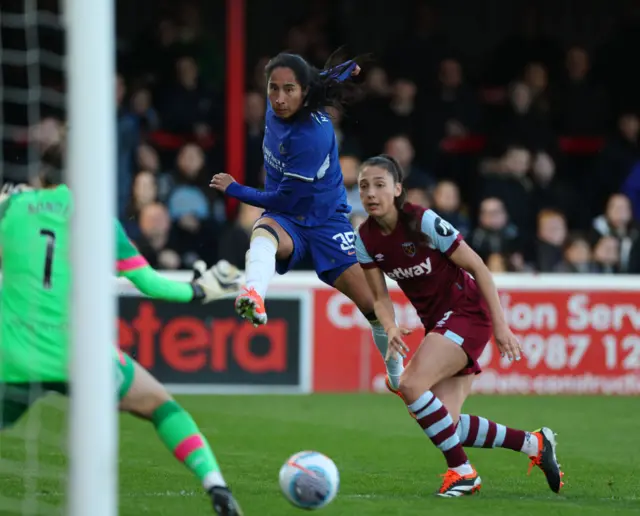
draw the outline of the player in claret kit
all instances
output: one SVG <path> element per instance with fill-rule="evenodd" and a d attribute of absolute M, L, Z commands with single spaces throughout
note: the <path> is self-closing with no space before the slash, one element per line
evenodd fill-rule
<path fill-rule="evenodd" d="M 48 150 L 44 157 L 39 189 L 4 189 L 0 205 L 0 239 L 2 247 L 3 282 L 0 301 L 0 428 L 7 428 L 13 425 L 38 398 L 50 392 L 67 393 L 69 389 L 70 294 L 72 283 L 70 256 L 70 227 L 73 210 L 72 193 L 62 182 L 62 154 L 59 147 Z M 173 399 L 162 385 L 134 360 L 114 347 L 114 372 L 117 376 L 120 409 L 153 423 L 158 436 L 174 455 L 181 462 L 199 479 L 210 496 L 216 515 L 241 516 L 242 512 L 226 484 L 210 445 L 190 415 Z M 237 269 L 221 262 L 207 271 L 205 264 L 199 264 L 193 282 L 185 283 L 169 280 L 152 269 L 129 240 L 118 221 L 116 227 L 118 275 L 128 279 L 145 295 L 167 301 L 205 303 L 240 290 L 242 279 Z"/>
<path fill-rule="evenodd" d="M 406 356 L 408 349 L 403 340 L 406 331 L 397 327 L 393 308 L 385 282 L 385 275 L 396 281 L 416 310 L 424 326 L 426 335 L 402 374 L 396 392 L 405 402 L 410 412 L 433 443 L 444 454 L 448 467 L 438 496 L 455 497 L 476 493 L 481 487 L 481 478 L 469 462 L 463 447 L 501 447 L 525 453 L 543 472 L 551 489 L 557 493 L 562 486 L 560 466 L 556 459 L 555 435 L 548 427 L 532 432 L 509 428 L 482 417 L 461 414 L 463 404 L 470 392 L 474 376 L 482 372 L 477 361 L 493 333 L 500 352 L 511 360 L 520 360 L 521 347 L 506 324 L 496 288 L 490 272 L 479 257 L 462 239 L 458 231 L 432 211 L 405 202 L 405 193 L 402 183 L 403 173 L 398 163 L 390 156 L 380 155 L 363 162 L 359 176 L 359 186 L 362 203 L 369 216 L 357 231 L 356 246 L 357 254 L 375 298 L 375 313 L 389 336 L 388 353 Z"/>
<path fill-rule="evenodd" d="M 229 174 L 215 174 L 210 186 L 249 205 L 265 208 L 265 212 L 254 226 L 246 263 L 246 289 L 237 298 L 235 304 L 236 311 L 255 325 L 266 324 L 267 318 L 264 301 L 268 286 L 275 272 L 285 274 L 308 255 L 312 260 L 318 277 L 351 299 L 371 325 L 374 341 L 382 356 L 387 356 L 387 336 L 375 316 L 372 296 L 355 255 L 355 235 L 347 215 L 350 211 L 339 161 L 337 138 L 325 107 L 332 106 L 340 109 L 350 98 L 352 89 L 358 87 L 349 80 L 361 71 L 355 59 L 319 72 L 298 55 L 282 53 L 273 58 L 266 67 L 268 102 L 263 150 L 266 173 L 265 192 L 239 184 Z M 402 356 L 386 359 L 388 379 L 393 387 L 397 387 L 403 364 Z"/>

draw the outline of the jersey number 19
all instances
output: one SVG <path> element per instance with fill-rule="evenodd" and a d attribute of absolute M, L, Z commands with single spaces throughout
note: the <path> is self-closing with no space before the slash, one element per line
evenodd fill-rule
<path fill-rule="evenodd" d="M 40 235 L 46 238 L 46 250 L 44 266 L 43 280 L 43 284 L 44 288 L 49 289 L 51 288 L 52 262 L 53 262 L 54 252 L 55 239 L 56 237 L 54 232 L 45 228 L 40 231 Z"/>

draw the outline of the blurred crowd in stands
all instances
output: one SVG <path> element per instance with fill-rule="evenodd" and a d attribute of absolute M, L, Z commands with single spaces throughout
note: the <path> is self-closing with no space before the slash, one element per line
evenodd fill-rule
<path fill-rule="evenodd" d="M 577 44 L 564 49 L 547 38 L 515 35 L 502 42 L 487 59 L 485 80 L 468 82 L 464 63 L 452 48 L 429 36 L 427 11 L 423 23 L 363 66 L 363 94 L 343 113 L 331 111 L 340 149 L 342 169 L 356 226 L 364 217 L 356 185 L 360 161 L 382 151 L 395 157 L 405 169 L 410 201 L 432 208 L 458 228 L 493 271 L 640 273 L 640 148 L 637 91 L 618 87 L 625 82 L 625 69 L 618 70 L 613 84 L 605 72 L 593 73 L 593 51 Z M 187 6 L 177 18 L 163 19 L 154 32 L 132 44 L 119 60 L 123 74 L 118 76 L 118 161 L 119 215 L 129 233 L 153 266 L 163 269 L 183 269 L 200 257 L 210 262 L 223 258 L 242 267 L 252 225 L 261 210 L 241 204 L 235 218 L 230 221 L 223 199 L 207 187 L 211 175 L 223 169 L 224 51 L 201 29 L 197 8 Z M 263 179 L 262 158 L 266 83 L 263 71 L 268 55 L 249 64 L 245 107 L 247 184 L 260 188 Z M 302 54 L 319 66 L 331 51 L 323 22 L 312 17 L 291 26 L 280 46 Z"/>

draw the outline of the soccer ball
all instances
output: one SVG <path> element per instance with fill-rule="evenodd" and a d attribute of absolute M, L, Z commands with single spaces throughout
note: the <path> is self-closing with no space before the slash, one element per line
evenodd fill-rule
<path fill-rule="evenodd" d="M 311 451 L 302 451 L 290 457 L 281 468 L 279 474 L 279 483 L 283 494 L 291 504 L 302 509 L 315 510 L 327 506 L 336 496 L 339 489 L 339 472 L 334 462 L 328 457 L 319 452 Z"/>

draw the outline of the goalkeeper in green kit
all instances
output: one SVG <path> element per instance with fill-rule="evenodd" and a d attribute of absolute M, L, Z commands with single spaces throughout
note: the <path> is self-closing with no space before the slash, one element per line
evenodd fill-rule
<path fill-rule="evenodd" d="M 0 428 L 7 428 L 16 422 L 37 398 L 50 392 L 68 393 L 70 350 L 70 297 L 71 293 L 70 232 L 73 201 L 71 192 L 62 182 L 62 148 L 57 146 L 46 151 L 43 157 L 39 188 L 33 190 L 18 187 L 11 191 L 4 191 L 0 197 L 0 245 L 2 249 L 3 284 L 0 296 Z M 151 422 L 163 443 L 201 482 L 212 500 L 215 514 L 227 516 L 241 516 L 242 512 L 226 484 L 211 448 L 191 416 L 173 399 L 162 385 L 133 359 L 114 346 L 114 368 L 118 382 L 120 409 Z M 117 273 L 129 280 L 144 294 L 150 297 L 176 302 L 206 303 L 240 290 L 242 278 L 238 270 L 225 262 L 220 262 L 210 269 L 199 263 L 192 283 L 184 283 L 166 279 L 151 268 L 129 240 L 119 222 L 115 221 L 117 240 Z"/>

